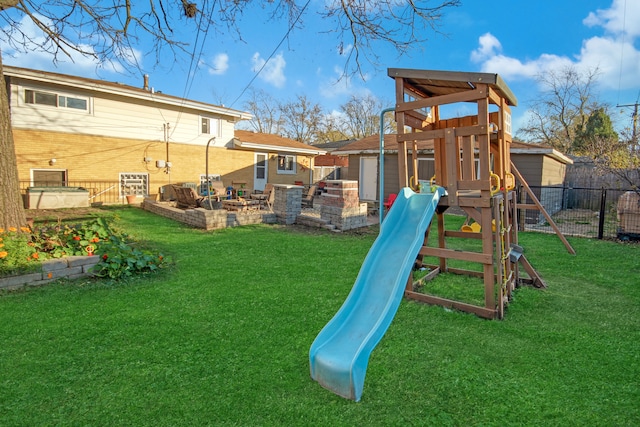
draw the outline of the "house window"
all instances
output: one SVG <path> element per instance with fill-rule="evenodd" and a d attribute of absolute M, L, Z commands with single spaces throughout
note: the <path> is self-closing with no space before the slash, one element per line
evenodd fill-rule
<path fill-rule="evenodd" d="M 201 120 L 201 133 L 204 134 L 210 134 L 210 119 L 208 118 L 202 117 Z"/>
<path fill-rule="evenodd" d="M 121 192 L 121 196 L 131 195 L 148 196 L 148 174 L 144 173 L 120 173 Z"/>
<path fill-rule="evenodd" d="M 278 155 L 278 165 L 277 169 L 279 174 L 292 174 L 296 173 L 296 155 Z"/>
<path fill-rule="evenodd" d="M 219 131 L 219 119 L 214 119 L 207 117 L 201 117 L 201 134 L 208 135 L 216 136 L 220 136 Z"/>
<path fill-rule="evenodd" d="M 25 103 L 30 104 L 44 105 L 48 106 L 86 111 L 88 110 L 88 99 L 86 98 L 74 96 L 62 95 L 56 93 L 39 91 L 27 89 L 25 89 Z"/>
<path fill-rule="evenodd" d="M 87 110 L 87 100 L 85 99 L 78 98 L 66 96 L 58 96 L 59 106 L 69 108 L 81 110 Z"/>

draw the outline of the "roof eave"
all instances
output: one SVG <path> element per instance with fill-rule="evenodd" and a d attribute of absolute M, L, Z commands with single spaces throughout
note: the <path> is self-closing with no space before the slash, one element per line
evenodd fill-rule
<path fill-rule="evenodd" d="M 237 137 L 234 141 L 234 146 L 241 148 L 258 150 L 276 152 L 283 152 L 300 154 L 315 155 L 322 155 L 328 153 L 324 150 L 299 148 L 292 147 L 288 147 L 265 144 L 255 143 L 238 140 Z"/>
<path fill-rule="evenodd" d="M 168 105 L 184 107 L 221 115 L 231 117 L 238 121 L 253 118 L 250 113 L 240 111 L 201 102 L 179 98 L 157 92 L 146 91 L 126 85 L 118 86 L 118 83 L 101 84 L 93 80 L 89 81 L 80 77 L 70 76 L 42 71 L 23 69 L 19 69 L 9 66 L 4 66 L 4 73 L 6 75 L 46 83 L 52 83 L 58 85 L 78 88 L 90 91 L 99 92 L 153 102 L 159 102 Z"/>
<path fill-rule="evenodd" d="M 538 154 L 546 155 L 556 160 L 566 164 L 573 164 L 573 160 L 556 150 L 552 148 L 512 148 L 510 151 L 511 154 L 518 154 L 531 155 Z"/>

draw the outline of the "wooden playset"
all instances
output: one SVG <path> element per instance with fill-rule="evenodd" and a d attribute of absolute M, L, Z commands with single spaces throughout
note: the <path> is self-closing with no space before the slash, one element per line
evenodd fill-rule
<path fill-rule="evenodd" d="M 536 287 L 545 287 L 545 283 L 529 262 L 518 244 L 516 186 L 516 177 L 536 202 L 536 206 L 553 223 L 524 181 L 510 160 L 511 128 L 511 107 L 517 105 L 517 99 L 498 74 L 401 69 L 391 68 L 387 72 L 395 81 L 397 134 L 400 187 L 410 187 L 417 191 L 427 185 L 436 185 L 446 188 L 447 195 L 440 200 L 436 214 L 437 247 L 429 247 L 427 243 L 433 223 L 428 229 L 416 263 L 421 267 L 424 257 L 437 257 L 437 264 L 429 265 L 430 272 L 423 280 L 427 281 L 444 272 L 477 276 L 484 281 L 484 305 L 480 306 L 417 292 L 411 277 L 407 284 L 404 295 L 408 298 L 474 313 L 485 318 L 502 318 L 515 286 L 530 284 Z M 435 176 L 418 177 L 417 145 L 419 141 L 433 141 Z M 459 231 L 446 230 L 444 212 L 451 207 L 458 207 L 474 222 L 472 226 Z M 447 249 L 447 239 L 481 239 L 481 251 Z M 450 267 L 450 260 L 461 260 L 482 265 L 482 272 Z M 443 117 L 447 109 L 456 112 L 461 105 L 463 109 L 476 110 L 476 114 L 447 119 Z M 556 227 L 556 231 L 571 253 L 572 249 Z"/>

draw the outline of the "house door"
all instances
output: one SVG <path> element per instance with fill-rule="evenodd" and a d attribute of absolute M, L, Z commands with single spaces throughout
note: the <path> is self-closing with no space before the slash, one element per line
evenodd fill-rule
<path fill-rule="evenodd" d="M 360 162 L 359 191 L 359 196 L 361 200 L 366 200 L 373 201 L 377 200 L 377 183 L 378 161 L 376 157 L 361 157 Z"/>
<path fill-rule="evenodd" d="M 268 155 L 264 153 L 255 153 L 254 166 L 254 190 L 263 191 L 267 182 L 268 172 L 268 165 L 267 158 L 268 160 Z"/>

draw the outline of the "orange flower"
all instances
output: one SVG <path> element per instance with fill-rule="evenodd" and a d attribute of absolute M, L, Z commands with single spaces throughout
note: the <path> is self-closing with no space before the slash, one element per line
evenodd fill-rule
<path fill-rule="evenodd" d="M 32 254 L 32 258 L 34 259 L 38 259 L 39 258 L 39 254 L 36 252 Z"/>
<path fill-rule="evenodd" d="M 6 246 L 2 243 L 0 243 L 0 248 Z M 1 240 L 1 239 L 0 238 L 0 240 Z"/>
<path fill-rule="evenodd" d="M 81 237 L 79 236 L 75 236 L 74 235 L 73 240 L 78 241 L 82 240 L 81 239 Z"/>
<path fill-rule="evenodd" d="M 32 232 L 31 231 L 29 227 L 20 227 L 21 231 L 28 233 Z"/>
<path fill-rule="evenodd" d="M 0 259 L 3 258 L 5 258 L 8 254 L 8 252 L 6 251 L 0 251 Z"/>
<path fill-rule="evenodd" d="M 98 242 L 101 240 L 97 237 L 93 237 L 95 238 L 91 239 L 91 242 L 94 243 Z"/>
<path fill-rule="evenodd" d="M 16 232 L 17 230 L 17 228 L 15 227 L 10 227 L 7 229 L 11 232 Z"/>
<path fill-rule="evenodd" d="M 4 233 L 5 232 L 4 228 L 0 228 L 0 233 Z"/>
<path fill-rule="evenodd" d="M 47 278 L 52 278 L 53 275 L 50 271 L 47 275 Z"/>

